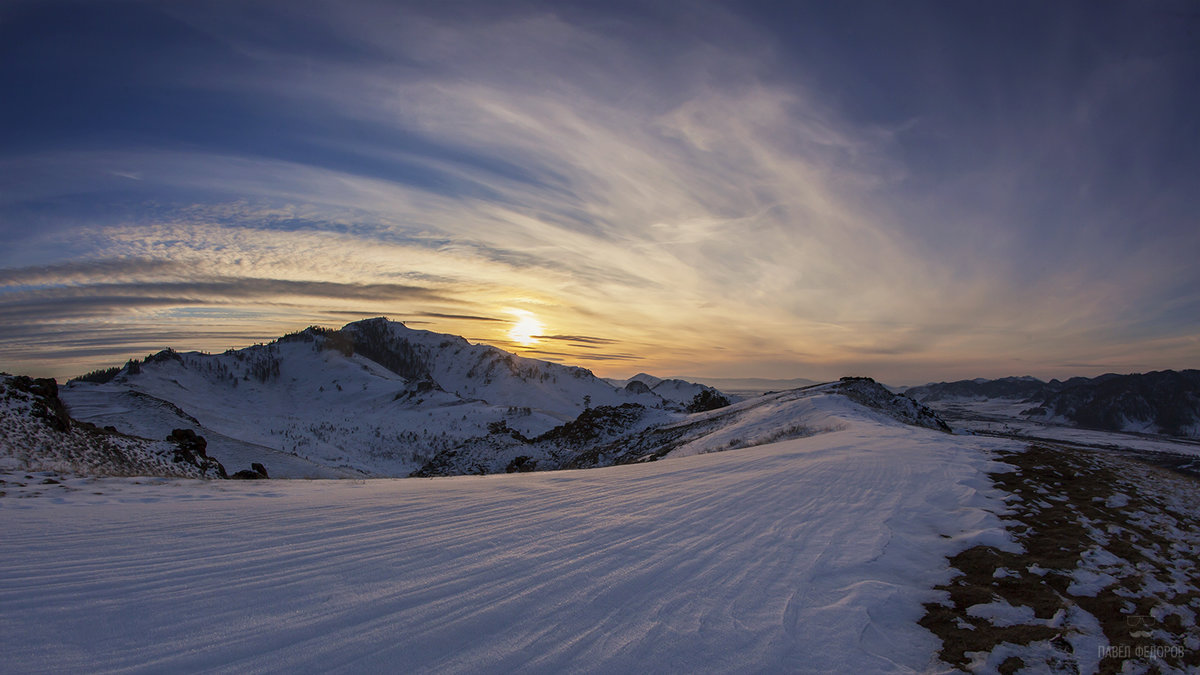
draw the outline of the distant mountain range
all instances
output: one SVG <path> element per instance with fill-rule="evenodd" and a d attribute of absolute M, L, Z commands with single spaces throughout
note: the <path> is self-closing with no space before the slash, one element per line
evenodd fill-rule
<path fill-rule="evenodd" d="M 803 378 L 781 379 L 755 378 L 720 378 L 697 376 L 673 376 L 664 380 L 645 373 L 640 373 L 627 380 L 606 380 L 619 386 L 625 386 L 628 382 L 637 380 L 642 381 L 653 387 L 656 383 L 673 380 L 705 385 L 719 390 L 727 394 L 743 398 L 757 396 L 767 392 L 778 392 L 818 384 L 818 381 Z"/>
<path fill-rule="evenodd" d="M 1092 378 L 1077 377 L 1062 381 L 1056 379 L 1046 382 L 1030 377 L 1010 377 L 993 380 L 978 379 L 936 383 L 910 388 L 904 393 L 918 401 L 934 404 L 940 401 L 1002 399 L 1022 401 L 1031 404 L 1020 415 L 1032 420 L 1073 424 L 1082 427 L 1111 431 L 1127 431 L 1200 438 L 1200 370 L 1170 370 L 1138 374 L 1107 374 Z"/>
<path fill-rule="evenodd" d="M 667 401 L 686 406 L 705 391 L 712 391 L 723 392 L 716 387 L 679 378 L 661 378 L 645 373 L 640 373 L 624 381 L 605 378 L 606 382 L 630 392 L 641 393 L 651 392 Z M 730 393 L 722 393 L 730 401 L 737 400 L 742 396 Z"/>
<path fill-rule="evenodd" d="M 149 456 L 105 472 L 120 474 L 167 456 L 171 465 L 157 475 L 234 471 L 280 477 L 420 476 L 590 467 L 656 459 L 672 453 L 708 452 L 758 444 L 817 432 L 789 417 L 797 404 L 795 390 L 746 401 L 703 384 L 642 374 L 627 381 L 604 381 L 585 369 L 521 357 L 490 346 L 469 343 L 461 337 L 413 329 L 379 317 L 351 323 L 338 330 L 312 327 L 265 344 L 213 354 L 167 350 L 115 367 L 90 373 L 51 391 L 53 381 L 43 381 L 39 401 L 12 412 L 19 418 L 35 408 L 55 409 L 72 429 L 121 439 L 122 444 L 145 442 Z M 946 430 L 930 410 L 869 380 L 849 380 L 804 395 L 843 395 L 894 420 Z M 177 467 L 175 447 L 199 448 L 216 466 Z M 47 444 L 26 439 L 19 429 L 10 434 L 10 457 L 26 446 Z M 707 438 L 732 434 L 734 429 L 745 430 L 713 446 Z M 28 452 L 21 461 L 32 466 Z"/>

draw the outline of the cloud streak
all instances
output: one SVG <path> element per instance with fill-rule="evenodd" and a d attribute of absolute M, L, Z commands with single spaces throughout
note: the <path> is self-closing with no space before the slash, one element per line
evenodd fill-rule
<path fill-rule="evenodd" d="M 1177 72 L 1152 57 L 1081 59 L 1075 74 L 1033 73 L 1035 86 L 1053 93 L 1039 108 L 955 119 L 954 93 L 921 90 L 935 106 L 899 120 L 855 108 L 854 90 L 838 99 L 821 71 L 759 17 L 714 3 L 683 12 L 604 13 L 571 3 L 459 12 L 386 3 L 301 3 L 289 4 L 287 16 L 229 6 L 215 12 L 177 4 L 154 9 L 208 58 L 172 53 L 135 73 L 134 86 L 238 110 L 236 129 L 167 130 L 155 143 L 130 144 L 114 133 L 85 149 L 43 147 L 0 154 L 0 177 L 17 188 L 0 197 L 0 231 L 11 245 L 0 256 L 0 312 L 17 324 L 81 331 L 97 320 L 143 321 L 183 308 L 243 309 L 238 334 L 258 333 L 284 319 L 389 314 L 432 319 L 432 327 L 503 344 L 511 307 L 536 313 L 565 360 L 598 357 L 594 347 L 613 344 L 660 371 L 831 377 L 855 369 L 902 377 L 949 366 L 959 374 L 1008 374 L 1015 364 L 1056 364 L 1127 357 L 1149 338 L 1172 346 L 1150 366 L 1197 358 L 1196 343 L 1200 277 L 1188 254 L 1200 249 L 1200 230 L 1182 224 L 1195 209 L 1177 177 L 1158 168 L 1161 134 L 1147 150 L 1124 136 L 1113 146 L 1092 139 L 1132 120 L 1171 127 Z M 1141 167 L 1127 182 L 1113 183 L 1112 147 Z M 1157 115 L 1113 106 L 1131 95 L 1159 102 Z M 1007 83 L 1026 73 L 988 71 L 965 73 Z M 29 345 L 1 356 L 33 363 L 37 349 Z M 918 46 L 895 54 L 921 71 Z M 868 73 L 870 65 L 845 60 L 841 69 Z M 935 82 L 960 82 L 958 73 L 944 73 Z M 308 43 L 277 39 L 292 30 Z"/>

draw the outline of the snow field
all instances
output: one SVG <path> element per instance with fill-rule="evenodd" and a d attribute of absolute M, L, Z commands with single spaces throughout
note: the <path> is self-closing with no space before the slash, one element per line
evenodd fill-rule
<path fill-rule="evenodd" d="M 1011 546 L 994 512 L 1004 507 L 984 472 L 995 469 L 983 450 L 1012 443 L 876 423 L 847 401 L 838 431 L 748 449 L 604 469 L 422 480 L 219 482 L 112 479 L 81 481 L 37 497 L 0 499 L 0 644 L 8 671 L 306 671 L 494 672 L 499 671 L 910 672 L 936 669 L 937 638 L 917 624 L 924 602 L 938 601 L 933 586 L 950 578 L 946 555 L 973 545 Z"/>

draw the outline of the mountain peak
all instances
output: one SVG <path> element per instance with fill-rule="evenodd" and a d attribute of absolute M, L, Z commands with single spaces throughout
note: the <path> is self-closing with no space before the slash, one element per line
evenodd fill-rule
<path fill-rule="evenodd" d="M 641 372 L 628 379 L 629 382 L 638 381 L 643 383 L 652 388 L 664 381 L 663 379 L 644 372 Z"/>
<path fill-rule="evenodd" d="M 343 330 L 358 326 L 369 327 L 398 327 L 407 330 L 411 330 L 401 321 L 394 321 L 385 316 L 380 316 L 357 320 L 343 325 Z"/>

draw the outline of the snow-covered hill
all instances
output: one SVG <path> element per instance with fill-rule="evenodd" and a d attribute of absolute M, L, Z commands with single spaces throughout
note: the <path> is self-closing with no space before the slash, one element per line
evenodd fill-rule
<path fill-rule="evenodd" d="M 652 392 L 666 400 L 674 402 L 685 407 L 705 392 L 718 392 L 715 388 L 679 379 L 668 379 L 660 381 L 651 388 Z M 741 400 L 737 397 L 725 396 L 728 401 Z"/>
<path fill-rule="evenodd" d="M 309 329 L 266 344 L 216 355 L 166 350 L 139 362 L 131 362 L 105 382 L 73 381 L 61 389 L 63 398 L 76 418 L 157 438 L 180 426 L 212 439 L 212 454 L 220 460 L 243 466 L 247 459 L 262 463 L 279 477 L 327 477 L 357 474 L 403 476 L 422 466 L 438 453 L 487 435 L 489 426 L 501 423 L 532 438 L 576 417 L 587 407 L 635 403 L 650 409 L 679 407 L 651 393 L 627 391 L 602 381 L 587 370 L 517 356 L 489 346 L 471 344 L 460 337 L 410 329 L 399 323 L 375 318 L 350 324 L 339 331 Z"/>
<path fill-rule="evenodd" d="M 186 434 L 174 434 L 175 440 L 152 440 L 134 437 L 71 420 L 59 397 L 55 381 L 0 374 L 0 470 L 12 472 L 54 471 L 93 476 L 154 476 L 208 478 L 223 478 L 226 474 L 223 465 L 207 456 L 203 443 Z M 167 438 L 170 431 L 156 438 Z"/>
<path fill-rule="evenodd" d="M 119 481 L 67 481 L 26 499 L 0 498 L 0 637 L 8 670 L 108 671 L 146 668 L 159 671 L 528 672 L 913 672 L 936 667 L 937 638 L 918 624 L 924 605 L 944 595 L 931 588 L 952 578 L 945 556 L 977 543 L 1010 548 L 996 512 L 1004 507 L 985 475 L 993 466 L 983 450 L 1008 442 L 951 435 L 898 423 L 841 395 L 828 392 L 739 413 L 747 441 L 756 414 L 763 420 L 790 405 L 811 408 L 807 422 L 828 432 L 725 452 L 592 470 L 418 480 L 232 482 L 134 485 Z"/>
<path fill-rule="evenodd" d="M 534 439 L 500 426 L 493 427 L 488 437 L 441 452 L 416 473 L 421 476 L 475 474 L 520 471 L 594 467 L 654 461 L 667 457 L 677 457 L 745 448 L 835 431 L 845 427 L 830 410 L 843 414 L 847 409 L 885 425 L 911 425 L 946 432 L 950 428 L 929 409 L 911 399 L 894 394 L 869 378 L 844 378 L 838 382 L 770 394 L 715 409 L 689 414 L 645 408 L 635 404 L 594 408 L 579 417 Z"/>
<path fill-rule="evenodd" d="M 686 375 L 682 376 L 677 375 L 672 378 L 703 384 L 717 389 L 728 395 L 749 398 L 767 393 L 789 390 L 819 384 L 819 381 L 803 378 L 778 379 L 766 378 L 721 378 L 690 376 Z"/>

